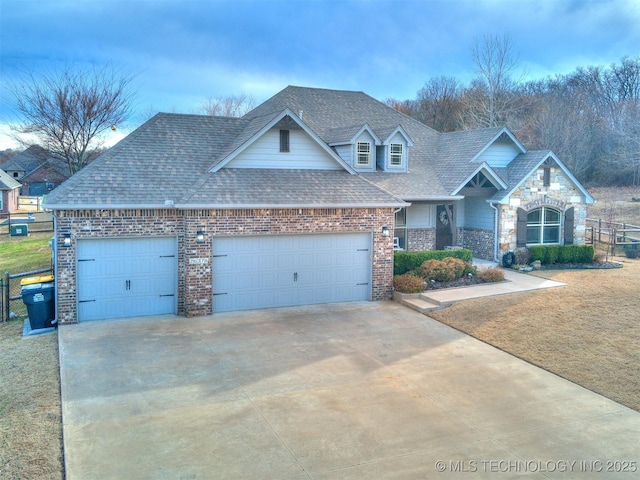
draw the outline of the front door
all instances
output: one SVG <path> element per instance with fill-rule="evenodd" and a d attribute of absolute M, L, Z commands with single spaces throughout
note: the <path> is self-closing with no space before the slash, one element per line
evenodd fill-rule
<path fill-rule="evenodd" d="M 442 250 L 447 246 L 452 246 L 454 243 L 453 232 L 455 228 L 453 212 L 454 206 L 453 204 L 448 204 L 446 205 L 437 205 L 436 228 L 436 250 Z"/>

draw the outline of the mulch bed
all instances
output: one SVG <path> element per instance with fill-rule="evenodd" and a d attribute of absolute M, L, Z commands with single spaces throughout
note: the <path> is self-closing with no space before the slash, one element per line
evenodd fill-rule
<path fill-rule="evenodd" d="M 622 263 L 616 262 L 610 262 L 577 263 L 567 263 L 547 265 L 542 265 L 539 270 L 566 270 L 589 269 L 607 269 L 622 268 Z M 448 282 L 439 282 L 435 281 L 425 282 L 425 291 L 459 287 L 471 286 L 488 283 L 475 275 L 471 277 L 465 277 Z M 523 274 L 528 272 L 519 272 Z"/>
<path fill-rule="evenodd" d="M 475 275 L 471 277 L 465 277 L 448 282 L 437 282 L 435 281 L 425 282 L 425 291 L 430 290 L 435 290 L 439 289 L 469 286 L 487 283 Z"/>

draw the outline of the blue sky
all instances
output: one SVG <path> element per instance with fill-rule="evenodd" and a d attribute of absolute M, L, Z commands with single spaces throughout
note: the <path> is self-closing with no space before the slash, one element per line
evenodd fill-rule
<path fill-rule="evenodd" d="M 528 80 L 568 73 L 579 66 L 608 65 L 626 56 L 640 55 L 640 1 L 636 0 L 434 0 L 412 1 L 361 0 L 357 1 L 322 0 L 0 0 L 0 149 L 12 146 L 5 134 L 7 124 L 16 120 L 10 108 L 6 85 L 24 71 L 39 72 L 70 64 L 104 65 L 111 62 L 135 77 L 137 115 L 128 127 L 138 126 L 145 112 L 152 110 L 195 113 L 204 98 L 244 93 L 261 102 L 288 85 L 361 90 L 381 100 L 392 97 L 402 100 L 412 98 L 428 79 L 441 75 L 454 76 L 467 83 L 474 75 L 470 49 L 475 39 L 491 34 L 510 35 Z"/>

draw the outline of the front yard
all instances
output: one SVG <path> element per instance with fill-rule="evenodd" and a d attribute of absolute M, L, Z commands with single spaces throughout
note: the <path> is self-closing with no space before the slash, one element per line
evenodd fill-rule
<path fill-rule="evenodd" d="M 547 370 L 636 410 L 640 412 L 640 323 L 637 316 L 640 311 L 640 299 L 638 279 L 640 275 L 640 259 L 615 258 L 623 262 L 623 268 L 596 270 L 546 270 L 532 273 L 542 277 L 567 283 L 566 287 L 464 301 L 449 308 L 429 313 L 431 317 Z"/>

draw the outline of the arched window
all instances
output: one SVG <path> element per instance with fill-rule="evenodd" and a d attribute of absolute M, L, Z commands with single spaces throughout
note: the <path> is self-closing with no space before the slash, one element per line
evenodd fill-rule
<path fill-rule="evenodd" d="M 550 207 L 541 207 L 527 213 L 526 228 L 526 245 L 545 244 L 561 244 L 561 239 L 560 233 L 561 231 L 561 212 Z"/>

